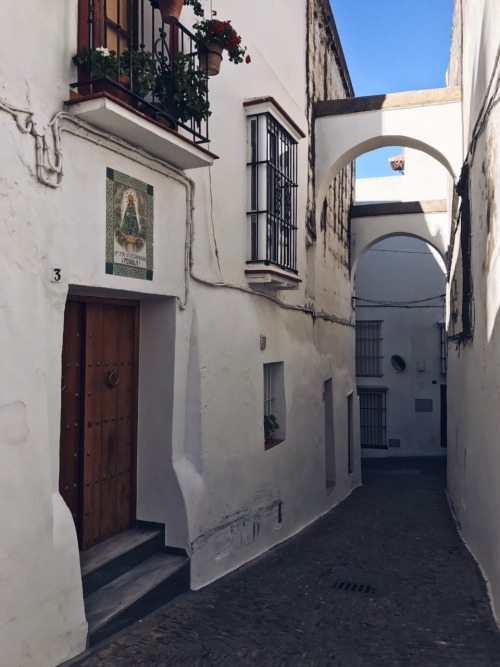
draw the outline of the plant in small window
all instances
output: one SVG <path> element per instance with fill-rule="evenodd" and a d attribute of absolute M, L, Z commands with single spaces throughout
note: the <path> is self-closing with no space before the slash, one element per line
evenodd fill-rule
<path fill-rule="evenodd" d="M 251 63 L 250 55 L 245 56 L 246 51 L 246 47 L 241 45 L 241 38 L 232 26 L 230 21 L 221 21 L 217 19 L 205 19 L 194 24 L 193 28 L 196 38 L 202 42 L 205 48 L 204 52 L 200 53 L 200 67 L 206 70 L 209 76 L 217 74 L 220 69 L 220 65 L 222 58 L 222 51 L 227 50 L 229 60 L 236 64 L 243 62 Z"/>
<path fill-rule="evenodd" d="M 275 416 L 271 414 L 272 415 L 264 415 L 264 430 L 266 439 L 272 437 L 273 433 L 279 429 L 279 425 L 277 421 Z"/>

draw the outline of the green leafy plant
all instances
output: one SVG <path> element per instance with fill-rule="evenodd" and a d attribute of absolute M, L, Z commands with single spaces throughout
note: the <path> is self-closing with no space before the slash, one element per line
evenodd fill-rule
<path fill-rule="evenodd" d="M 192 57 L 183 53 L 177 53 L 174 57 L 172 69 L 163 68 L 163 72 L 157 79 L 155 94 L 159 99 L 163 109 L 179 121 L 186 122 L 192 119 L 199 124 L 211 114 L 208 98 L 208 86 L 206 74 L 197 67 Z"/>
<path fill-rule="evenodd" d="M 265 438 L 271 437 L 275 431 L 279 430 L 279 425 L 274 415 L 264 415 L 264 426 Z"/>
<path fill-rule="evenodd" d="M 147 51 L 126 50 L 121 54 L 120 63 L 121 72 L 126 75 L 131 76 L 132 82 L 132 92 L 140 97 L 144 98 L 155 89 L 156 82 L 155 69 L 152 52 Z"/>
<path fill-rule="evenodd" d="M 200 0 L 184 0 L 183 5 L 186 6 L 191 6 L 195 15 L 199 17 L 203 17 L 204 13 L 202 5 Z M 150 0 L 151 4 L 154 8 L 159 8 L 158 0 Z"/>
<path fill-rule="evenodd" d="M 105 47 L 99 47 L 91 50 L 88 46 L 84 46 L 74 55 L 72 60 L 75 65 L 87 68 L 94 79 L 106 77 L 112 80 L 117 80 L 118 70 L 118 65 L 116 52 Z"/>
<path fill-rule="evenodd" d="M 243 62 L 250 63 L 251 59 L 249 55 L 245 56 L 247 48 L 241 45 L 241 38 L 233 28 L 230 21 L 221 21 L 217 19 L 205 19 L 194 24 L 193 28 L 196 38 L 202 42 L 212 42 L 220 46 L 227 51 L 229 60 L 236 64 Z"/>
<path fill-rule="evenodd" d="M 193 9 L 194 14 L 199 17 L 203 17 L 204 15 L 203 9 L 200 0 L 184 0 L 184 5 L 187 6 L 191 6 Z"/>

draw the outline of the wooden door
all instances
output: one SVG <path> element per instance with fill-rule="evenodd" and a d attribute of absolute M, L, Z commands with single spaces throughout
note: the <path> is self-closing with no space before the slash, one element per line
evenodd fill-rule
<path fill-rule="evenodd" d="M 136 304 L 98 301 L 69 301 L 66 308 L 62 358 L 63 367 L 61 422 L 61 449 L 60 490 L 74 516 L 81 548 L 85 549 L 133 525 L 135 518 L 135 483 L 137 398 L 137 322 L 138 308 Z"/>

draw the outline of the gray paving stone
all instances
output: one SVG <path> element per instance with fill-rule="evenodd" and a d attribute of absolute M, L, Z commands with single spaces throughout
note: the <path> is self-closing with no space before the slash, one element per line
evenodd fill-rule
<path fill-rule="evenodd" d="M 476 565 L 457 534 L 446 500 L 443 467 L 425 462 L 413 461 L 398 465 L 382 464 L 364 471 L 364 484 L 339 506 L 298 535 L 257 560 L 200 591 L 190 593 L 167 606 L 160 613 L 104 644 L 78 663 L 82 667 L 182 666 L 245 667 L 500 667 L 500 634 L 492 616 L 484 583 Z M 340 581 L 373 586 L 375 591 L 365 592 L 338 589 Z"/>

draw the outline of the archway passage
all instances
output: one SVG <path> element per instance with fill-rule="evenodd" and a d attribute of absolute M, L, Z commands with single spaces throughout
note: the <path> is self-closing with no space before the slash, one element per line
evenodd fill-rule
<path fill-rule="evenodd" d="M 433 201 L 391 202 L 374 204 L 356 205 L 351 210 L 351 269 L 353 276 L 359 261 L 368 249 L 378 242 L 390 237 L 401 236 L 412 237 L 424 241 L 434 248 L 445 262 L 450 238 L 450 222 L 446 200 L 435 200 Z"/>
<path fill-rule="evenodd" d="M 462 147 L 457 138 L 461 136 L 461 89 L 457 87 L 444 88 L 340 100 L 318 102 L 315 107 L 316 120 L 315 131 L 316 170 L 315 175 L 317 212 L 319 217 L 322 203 L 335 175 L 350 162 L 363 153 L 383 146 L 400 145 L 421 150 L 440 162 L 456 181 L 462 161 Z"/>
<path fill-rule="evenodd" d="M 441 457 L 446 455 L 446 439 L 442 437 L 442 424 L 446 416 L 446 405 L 443 399 L 446 389 L 446 359 L 443 355 L 446 271 L 438 253 L 425 242 L 409 235 L 393 235 L 371 246 L 361 260 L 356 271 L 356 381 L 360 403 L 360 440 L 362 458 L 383 457 Z"/>

